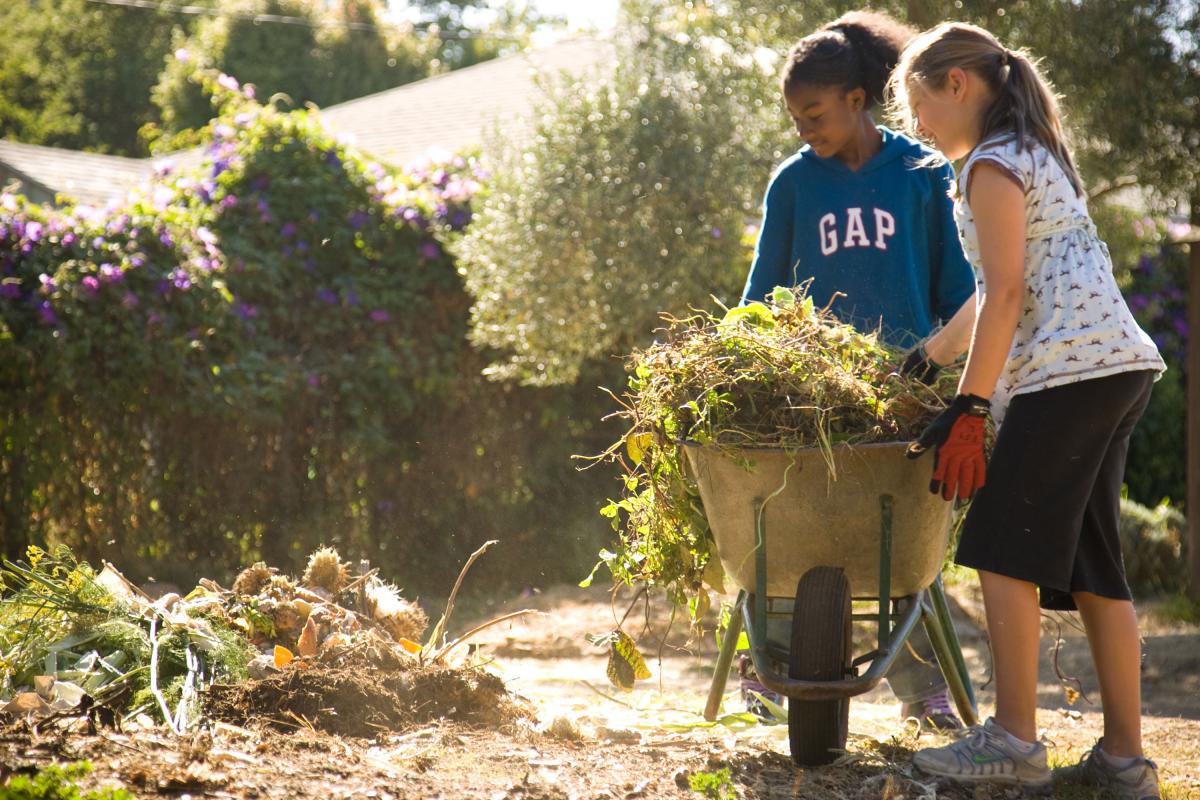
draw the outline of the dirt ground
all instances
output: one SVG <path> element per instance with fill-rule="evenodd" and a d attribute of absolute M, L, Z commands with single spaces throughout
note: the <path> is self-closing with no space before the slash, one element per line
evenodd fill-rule
<path fill-rule="evenodd" d="M 701 716 L 716 654 L 712 634 L 690 644 L 682 621 L 664 638 L 669 617 L 662 600 L 631 612 L 623 628 L 638 639 L 653 677 L 626 694 L 613 689 L 605 677 L 606 654 L 583 639 L 586 633 L 607 633 L 626 609 L 633 594 L 622 592 L 614 608 L 606 591 L 563 586 L 480 610 L 483 617 L 525 608 L 540 612 L 479 635 L 476 653 L 503 680 L 522 713 L 494 718 L 484 723 L 415 718 L 368 738 L 328 735 L 313 728 L 304 714 L 267 715 L 237 724 L 214 721 L 198 733 L 175 739 L 161 729 L 128 726 L 123 730 L 51 730 L 33 733 L 21 722 L 0 732 L 0 779 L 56 761 L 90 760 L 96 768 L 84 785 L 124 786 L 140 797 L 213 798 L 484 798 L 488 800 L 539 800 L 713 797 L 718 798 L 999 798 L 1013 796 L 999 790 L 966 791 L 914 779 L 907 760 L 913 749 L 936 741 L 927 735 L 918 739 L 899 722 L 899 704 L 884 686 L 851 702 L 849 753 L 835 766 L 807 770 L 794 767 L 788 758 L 786 725 L 706 725 Z M 1164 621 L 1145 603 L 1145 747 L 1159 763 L 1168 800 L 1200 796 L 1200 628 Z M 1071 617 L 1046 620 L 1039 720 L 1055 764 L 1075 761 L 1101 732 L 1098 693 L 1086 645 Z M 968 580 L 949 588 L 956 621 L 984 714 L 989 710 L 988 657 L 978 590 Z M 1078 679 L 1082 696 L 1072 706 L 1053 666 L 1053 646 L 1061 634 L 1058 671 Z M 727 687 L 724 712 L 740 711 L 735 676 Z M 688 781 L 707 777 L 710 789 L 697 792 Z M 1057 797 L 1085 797 L 1090 795 L 1059 791 Z M 454 718 L 454 708 L 438 708 Z"/>

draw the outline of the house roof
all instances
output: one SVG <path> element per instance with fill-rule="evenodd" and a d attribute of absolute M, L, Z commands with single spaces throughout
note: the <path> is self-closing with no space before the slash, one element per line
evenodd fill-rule
<path fill-rule="evenodd" d="M 119 196 L 149 176 L 153 169 L 153 162 L 149 159 L 137 159 L 0 140 L 0 172 L 21 181 L 27 194 L 40 190 L 48 195 L 47 199 L 52 199 L 55 194 L 67 195 L 87 204 L 101 204 L 112 197 Z"/>
<path fill-rule="evenodd" d="M 334 129 L 353 135 L 357 147 L 387 162 L 402 166 L 435 146 L 452 152 L 481 142 L 494 125 L 500 123 L 509 137 L 527 128 L 530 114 L 540 93 L 536 79 L 554 78 L 565 72 L 575 76 L 591 72 L 614 59 L 615 49 L 611 42 L 589 37 L 574 37 L 546 47 L 492 60 L 329 107 L 321 113 Z"/>
<path fill-rule="evenodd" d="M 400 166 L 437 147 L 452 152 L 481 142 L 494 126 L 501 125 L 507 138 L 517 137 L 527 130 L 530 114 L 540 94 L 538 78 L 554 78 L 563 73 L 580 75 L 595 71 L 615 59 L 615 47 L 608 41 L 584 35 L 561 40 L 548 46 L 501 57 L 326 108 L 321 113 L 333 129 L 348 135 L 354 146 L 376 158 Z M 122 196 L 151 177 L 156 163 L 166 160 L 181 166 L 198 158 L 198 150 L 181 151 L 152 159 L 136 159 L 0 140 L 0 175 L 20 179 L 28 196 L 43 195 L 46 200 L 60 193 L 84 203 L 99 204 Z"/>

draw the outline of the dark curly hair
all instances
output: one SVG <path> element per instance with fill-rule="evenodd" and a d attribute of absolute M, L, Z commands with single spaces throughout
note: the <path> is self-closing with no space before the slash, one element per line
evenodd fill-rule
<path fill-rule="evenodd" d="M 802 39 L 791 48 L 781 75 L 781 85 L 785 95 L 792 87 L 802 84 L 836 87 L 849 91 L 861 87 L 866 92 L 868 109 L 883 104 L 888 79 L 906 44 L 917 34 L 917 30 L 883 13 L 870 11 L 854 11 L 846 14 Z"/>

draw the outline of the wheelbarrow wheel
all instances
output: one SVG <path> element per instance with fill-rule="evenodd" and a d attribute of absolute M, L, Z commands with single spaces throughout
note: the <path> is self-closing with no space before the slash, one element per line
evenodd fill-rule
<path fill-rule="evenodd" d="M 817 567 L 806 572 L 798 583 L 792 617 L 789 672 L 790 678 L 806 680 L 838 680 L 844 678 L 850 666 L 852 641 L 851 595 L 849 582 L 841 568 Z M 831 700 L 807 701 L 788 699 L 789 740 L 792 759 L 799 766 L 813 766 L 831 763 L 845 747 L 848 731 L 849 697 Z"/>

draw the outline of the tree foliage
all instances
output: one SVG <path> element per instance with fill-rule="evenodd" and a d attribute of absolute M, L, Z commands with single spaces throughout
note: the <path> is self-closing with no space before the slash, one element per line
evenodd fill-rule
<path fill-rule="evenodd" d="M 189 79 L 197 67 L 217 69 L 256 86 L 265 98 L 282 93 L 295 108 L 310 103 L 323 107 L 397 86 L 426 75 L 436 42 L 419 40 L 414 36 L 384 25 L 379 18 L 380 8 L 376 0 L 344 0 L 332 12 L 323 12 L 306 0 L 222 0 L 223 15 L 203 19 L 189 37 L 176 37 L 175 58 L 168 62 L 153 90 L 153 100 L 161 113 L 161 127 L 167 134 L 202 127 L 212 115 L 212 108 L 201 88 Z M 255 22 L 254 17 L 263 13 L 305 19 L 305 24 L 271 24 Z"/>
<path fill-rule="evenodd" d="M 82 0 L 11 0 L 0 5 L 0 116 L 0 136 L 25 142 L 130 155 L 139 152 L 138 128 L 157 117 L 149 95 L 169 51 L 174 30 L 184 32 L 191 18 L 156 10 L 95 4 Z"/>
<path fill-rule="evenodd" d="M 735 60 L 710 41 L 651 34 L 621 45 L 612 77 L 589 76 L 551 86 L 531 142 L 507 148 L 493 180 L 493 189 L 458 250 L 467 286 L 476 299 L 472 312 L 474 341 L 501 354 L 491 374 L 534 384 L 573 382 L 586 362 L 622 352 L 651 333 L 660 311 L 706 302 L 712 293 L 729 298 L 742 281 L 739 267 L 747 252 L 743 236 L 748 217 L 758 202 L 759 181 L 777 155 L 764 135 L 776 111 L 766 108 L 756 88 L 763 78 L 756 63 Z"/>

